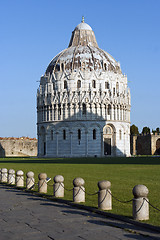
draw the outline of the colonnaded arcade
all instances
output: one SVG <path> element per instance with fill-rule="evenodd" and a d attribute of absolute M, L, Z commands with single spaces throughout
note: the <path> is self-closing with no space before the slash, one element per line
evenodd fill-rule
<path fill-rule="evenodd" d="M 72 33 L 68 48 L 59 53 L 49 64 L 45 73 L 40 80 L 40 85 L 37 92 L 37 122 L 38 144 L 38 157 L 55 157 L 106 156 L 126 156 L 130 155 L 130 91 L 127 85 L 127 76 L 121 72 L 120 64 L 110 54 L 99 48 L 92 28 L 82 20 L 77 26 Z"/>

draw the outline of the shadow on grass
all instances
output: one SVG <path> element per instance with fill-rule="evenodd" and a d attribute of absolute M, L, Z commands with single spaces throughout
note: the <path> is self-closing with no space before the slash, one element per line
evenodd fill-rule
<path fill-rule="evenodd" d="M 116 157 L 94 158 L 6 158 L 0 158 L 0 163 L 21 163 L 26 164 L 24 163 L 45 164 L 135 164 L 154 165 L 160 165 L 160 156 L 146 156 L 142 157 Z"/>

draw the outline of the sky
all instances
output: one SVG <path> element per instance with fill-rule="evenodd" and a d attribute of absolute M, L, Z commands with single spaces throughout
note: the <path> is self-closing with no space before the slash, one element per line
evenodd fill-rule
<path fill-rule="evenodd" d="M 126 74 L 128 78 L 128 83 L 131 93 L 131 124 L 138 126 L 140 133 L 144 126 L 148 126 L 151 130 L 160 127 L 160 104 L 159 100 L 160 92 L 160 10 L 160 0 L 116 0 L 112 1 L 106 0 L 80 0 L 82 1 L 70 0 L 66 1 L 42 0 L 0 0 L 0 102 L 0 137 L 19 137 L 24 136 L 33 137 L 37 137 L 36 128 L 36 95 L 39 84 L 40 77 L 44 74 L 47 67 L 52 58 L 64 49 L 68 47 L 72 31 L 81 21 L 83 15 L 85 18 L 85 22 L 91 26 L 95 34 L 99 47 L 113 56 L 121 65 L 122 72 Z"/>

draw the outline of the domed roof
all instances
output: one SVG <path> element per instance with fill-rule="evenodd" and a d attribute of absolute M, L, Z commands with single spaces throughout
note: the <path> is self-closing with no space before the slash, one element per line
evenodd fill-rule
<path fill-rule="evenodd" d="M 80 25 L 79 23 L 75 29 L 78 30 L 82 29 L 85 30 L 92 30 L 92 28 L 87 24 L 83 22 L 80 23 Z"/>
<path fill-rule="evenodd" d="M 93 31 L 91 27 L 88 24 L 84 23 L 84 18 L 81 23 L 77 25 L 77 26 L 72 33 L 71 39 L 68 48 L 59 53 L 56 57 L 53 58 L 48 67 L 46 71 L 46 74 L 59 71 L 64 71 L 69 72 L 76 71 L 79 69 L 87 71 L 106 71 L 121 72 L 120 65 L 112 56 L 103 50 L 99 48 Z"/>

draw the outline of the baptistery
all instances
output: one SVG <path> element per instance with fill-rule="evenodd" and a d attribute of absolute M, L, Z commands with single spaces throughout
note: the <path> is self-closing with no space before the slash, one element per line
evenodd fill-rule
<path fill-rule="evenodd" d="M 92 28 L 82 20 L 74 30 L 71 37 L 68 48 L 62 51 L 53 58 L 46 69 L 45 74 L 41 77 L 39 87 L 37 91 L 37 123 L 38 145 L 38 157 L 94 157 L 121 156 L 126 156 L 130 155 L 130 91 L 127 85 L 127 76 L 122 73 L 120 65 L 109 53 L 99 48 Z"/>

